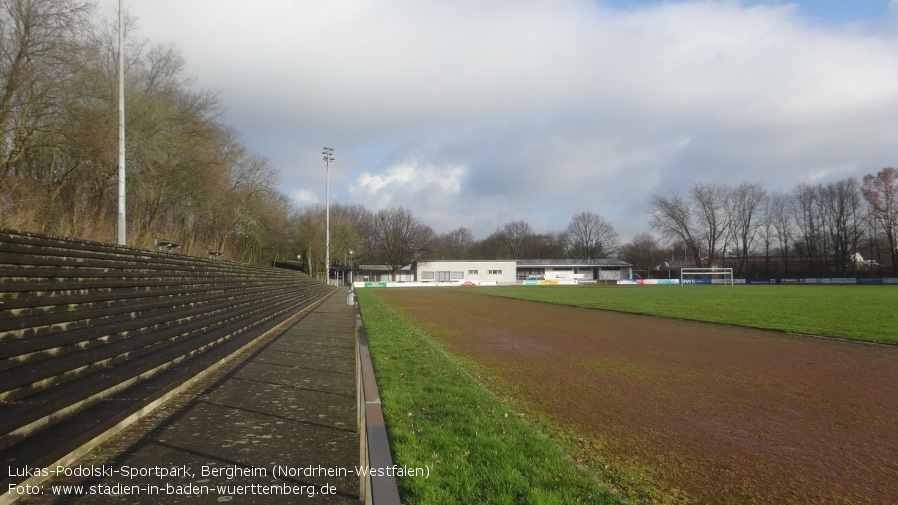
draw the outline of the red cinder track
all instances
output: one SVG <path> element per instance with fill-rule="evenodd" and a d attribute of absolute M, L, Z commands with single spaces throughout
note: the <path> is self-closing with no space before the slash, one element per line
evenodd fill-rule
<path fill-rule="evenodd" d="M 483 366 L 503 395 L 540 413 L 566 432 L 582 439 L 582 458 L 619 468 L 634 465 L 648 469 L 660 488 L 701 504 L 726 503 L 898 503 L 898 347 L 868 344 L 489 297 L 451 288 L 378 290 L 376 296 L 419 323 L 431 337 L 452 352 Z"/>

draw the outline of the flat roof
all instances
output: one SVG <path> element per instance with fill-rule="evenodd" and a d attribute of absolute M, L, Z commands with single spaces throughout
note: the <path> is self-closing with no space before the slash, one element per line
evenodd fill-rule
<path fill-rule="evenodd" d="M 525 259 L 516 261 L 518 267 L 547 267 L 551 266 L 572 267 L 628 267 L 633 265 L 618 259 L 607 258 L 603 259 Z"/>
<path fill-rule="evenodd" d="M 628 267 L 632 267 L 632 264 L 613 258 L 606 258 L 602 259 L 535 259 L 513 260 L 424 260 L 416 261 L 414 264 L 425 263 L 515 263 L 517 268 L 538 267 L 565 267 L 570 268 L 577 267 L 582 268 L 605 267 L 613 268 Z M 372 270 L 380 270 L 389 271 L 390 267 L 386 265 L 360 265 L 357 269 Z M 412 270 L 415 264 L 404 266 L 399 270 Z"/>

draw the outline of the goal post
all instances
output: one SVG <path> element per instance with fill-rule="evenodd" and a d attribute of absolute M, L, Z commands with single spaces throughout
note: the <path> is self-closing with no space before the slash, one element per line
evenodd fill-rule
<path fill-rule="evenodd" d="M 707 268 L 697 268 L 681 268 L 680 279 L 680 285 L 691 284 L 715 284 L 714 280 L 718 278 L 722 278 L 724 284 L 734 285 L 733 278 L 733 269 L 728 267 L 726 268 L 711 267 Z"/>

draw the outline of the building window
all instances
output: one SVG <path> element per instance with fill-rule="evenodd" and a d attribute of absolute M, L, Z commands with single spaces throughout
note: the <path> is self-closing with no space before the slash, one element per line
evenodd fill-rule
<path fill-rule="evenodd" d="M 432 271 L 422 271 L 422 280 L 430 280 L 434 279 L 434 272 Z"/>
<path fill-rule="evenodd" d="M 468 275 L 478 275 L 478 270 L 468 270 Z"/>
<path fill-rule="evenodd" d="M 500 275 L 502 274 L 502 270 L 488 270 L 488 274 L 491 275 Z"/>
<path fill-rule="evenodd" d="M 456 280 L 463 279 L 464 277 L 464 272 L 462 271 L 452 271 L 450 275 L 450 280 Z"/>

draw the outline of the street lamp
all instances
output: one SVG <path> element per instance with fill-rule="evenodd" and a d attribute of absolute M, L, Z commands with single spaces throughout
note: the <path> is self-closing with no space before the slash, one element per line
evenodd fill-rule
<path fill-rule="evenodd" d="M 326 163 L 326 248 L 325 271 L 326 279 L 325 277 L 326 284 L 330 284 L 329 280 L 330 250 L 329 225 L 329 163 L 334 161 L 333 155 L 334 149 L 332 148 L 324 147 L 322 153 L 324 156 L 323 158 Z"/>

